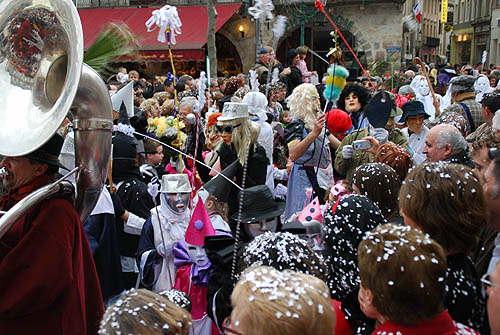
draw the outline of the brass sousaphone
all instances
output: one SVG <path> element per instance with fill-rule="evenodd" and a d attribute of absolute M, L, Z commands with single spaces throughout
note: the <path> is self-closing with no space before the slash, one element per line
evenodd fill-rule
<path fill-rule="evenodd" d="M 53 136 L 69 113 L 73 116 L 75 158 L 78 170 L 76 179 L 77 187 L 75 206 L 83 222 L 95 207 L 105 181 L 111 149 L 112 115 L 112 106 L 108 91 L 101 77 L 91 68 L 83 63 L 84 44 L 81 24 L 77 10 L 71 0 L 0 0 L 0 104 L 0 156 L 22 156 L 32 152 L 39 148 Z M 42 200 L 56 193 L 73 188 L 68 181 L 58 181 L 37 190 L 22 200 L 0 218 L 0 239 L 14 222 Z"/>

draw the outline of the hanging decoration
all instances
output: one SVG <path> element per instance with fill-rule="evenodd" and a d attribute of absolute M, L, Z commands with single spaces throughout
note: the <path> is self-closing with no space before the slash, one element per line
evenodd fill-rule
<path fill-rule="evenodd" d="M 248 12 L 254 19 L 258 20 L 262 19 L 265 22 L 270 22 L 274 20 L 273 9 L 274 11 L 274 6 L 271 0 L 256 0 L 254 6 L 248 8 Z"/>
<path fill-rule="evenodd" d="M 161 8 L 152 12 L 152 16 L 147 20 L 145 24 L 149 33 L 159 28 L 157 40 L 161 43 L 167 42 L 167 32 L 170 32 L 170 38 L 168 38 L 168 42 L 174 45 L 176 44 L 176 35 L 181 35 L 181 28 L 182 24 L 175 6 L 166 5 Z"/>

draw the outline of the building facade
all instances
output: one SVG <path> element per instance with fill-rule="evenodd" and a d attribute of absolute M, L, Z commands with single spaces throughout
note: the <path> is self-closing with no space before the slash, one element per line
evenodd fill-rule
<path fill-rule="evenodd" d="M 454 64 L 470 64 L 474 66 L 482 61 L 482 55 L 484 51 L 490 49 L 490 40 L 492 4 L 492 0 L 458 0 L 454 15 L 453 30 L 451 45 L 450 63 Z M 488 59 L 485 64 L 488 65 Z"/>
<path fill-rule="evenodd" d="M 488 63 L 498 65 L 500 64 L 500 0 L 492 0 L 491 24 L 490 29 L 490 43 L 489 48 Z"/>

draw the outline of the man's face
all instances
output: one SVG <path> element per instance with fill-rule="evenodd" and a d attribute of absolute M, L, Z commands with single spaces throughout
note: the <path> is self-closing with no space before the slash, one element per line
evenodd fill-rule
<path fill-rule="evenodd" d="M 261 54 L 259 55 L 259 59 L 262 63 L 266 65 L 269 64 L 270 58 L 269 53 L 264 53 L 266 54 Z"/>
<path fill-rule="evenodd" d="M 473 160 L 475 165 L 474 173 L 475 172 L 482 185 L 484 185 L 485 182 L 484 175 L 487 169 L 490 164 L 490 160 L 488 156 L 488 147 L 485 146 L 474 152 Z"/>
<path fill-rule="evenodd" d="M 195 88 L 194 80 L 188 80 L 186 83 L 187 87 L 188 85 L 188 90 L 191 90 Z"/>
<path fill-rule="evenodd" d="M 174 93 L 174 88 L 173 84 L 170 84 L 170 86 L 166 86 L 165 89 L 165 91 L 171 94 L 172 96 Z"/>
<path fill-rule="evenodd" d="M 275 232 L 277 228 L 278 222 L 276 217 L 273 217 L 268 219 L 262 220 L 248 224 L 245 224 L 244 226 L 247 233 L 251 238 L 254 238 L 268 231 Z"/>
<path fill-rule="evenodd" d="M 47 164 L 32 164 L 28 158 L 24 157 L 4 157 L 0 163 L 0 167 L 4 167 L 8 171 L 8 175 L 4 177 L 2 181 L 4 186 L 9 190 L 14 190 L 31 182 L 35 177 L 39 176 L 45 172 L 47 168 Z"/>
<path fill-rule="evenodd" d="M 484 181 L 483 188 L 487 199 L 488 209 L 489 218 L 493 220 L 489 220 L 492 224 L 497 221 L 500 221 L 495 217 L 500 214 L 500 181 L 496 181 L 493 171 L 495 164 L 494 162 L 491 162 L 487 168 L 484 174 Z M 496 227 L 495 225 L 494 229 L 500 232 L 500 226 Z"/>
<path fill-rule="evenodd" d="M 420 115 L 409 116 L 406 121 L 408 126 L 409 130 L 414 133 L 420 133 L 422 129 L 423 123 L 425 119 L 425 116 L 422 114 L 418 114 Z"/>
<path fill-rule="evenodd" d="M 274 51 L 270 51 L 269 54 L 269 62 L 274 62 L 275 60 L 275 56 Z"/>
<path fill-rule="evenodd" d="M 491 334 L 498 334 L 500 331 L 500 287 L 491 286 L 487 288 L 486 293 L 488 297 L 487 308 L 489 323 L 491 330 Z M 500 285 L 500 265 L 497 265 L 495 269 L 490 276 L 490 281 L 496 285 Z"/>
<path fill-rule="evenodd" d="M 425 140 L 425 145 L 422 151 L 422 153 L 426 155 L 428 161 L 432 162 L 436 162 L 441 161 L 445 159 L 449 156 L 449 145 L 446 145 L 441 148 L 438 147 L 437 142 L 438 131 L 436 128 L 432 128 L 427 134 Z"/>

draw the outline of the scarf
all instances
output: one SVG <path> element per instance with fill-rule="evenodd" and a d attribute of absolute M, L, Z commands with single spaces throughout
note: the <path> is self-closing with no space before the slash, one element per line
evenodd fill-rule
<path fill-rule="evenodd" d="M 7 211 L 9 210 L 21 200 L 27 196 L 34 191 L 43 186 L 48 184 L 49 182 L 54 179 L 54 176 L 45 174 L 35 178 L 29 183 L 14 190 L 11 190 L 0 199 L 0 210 Z"/>

